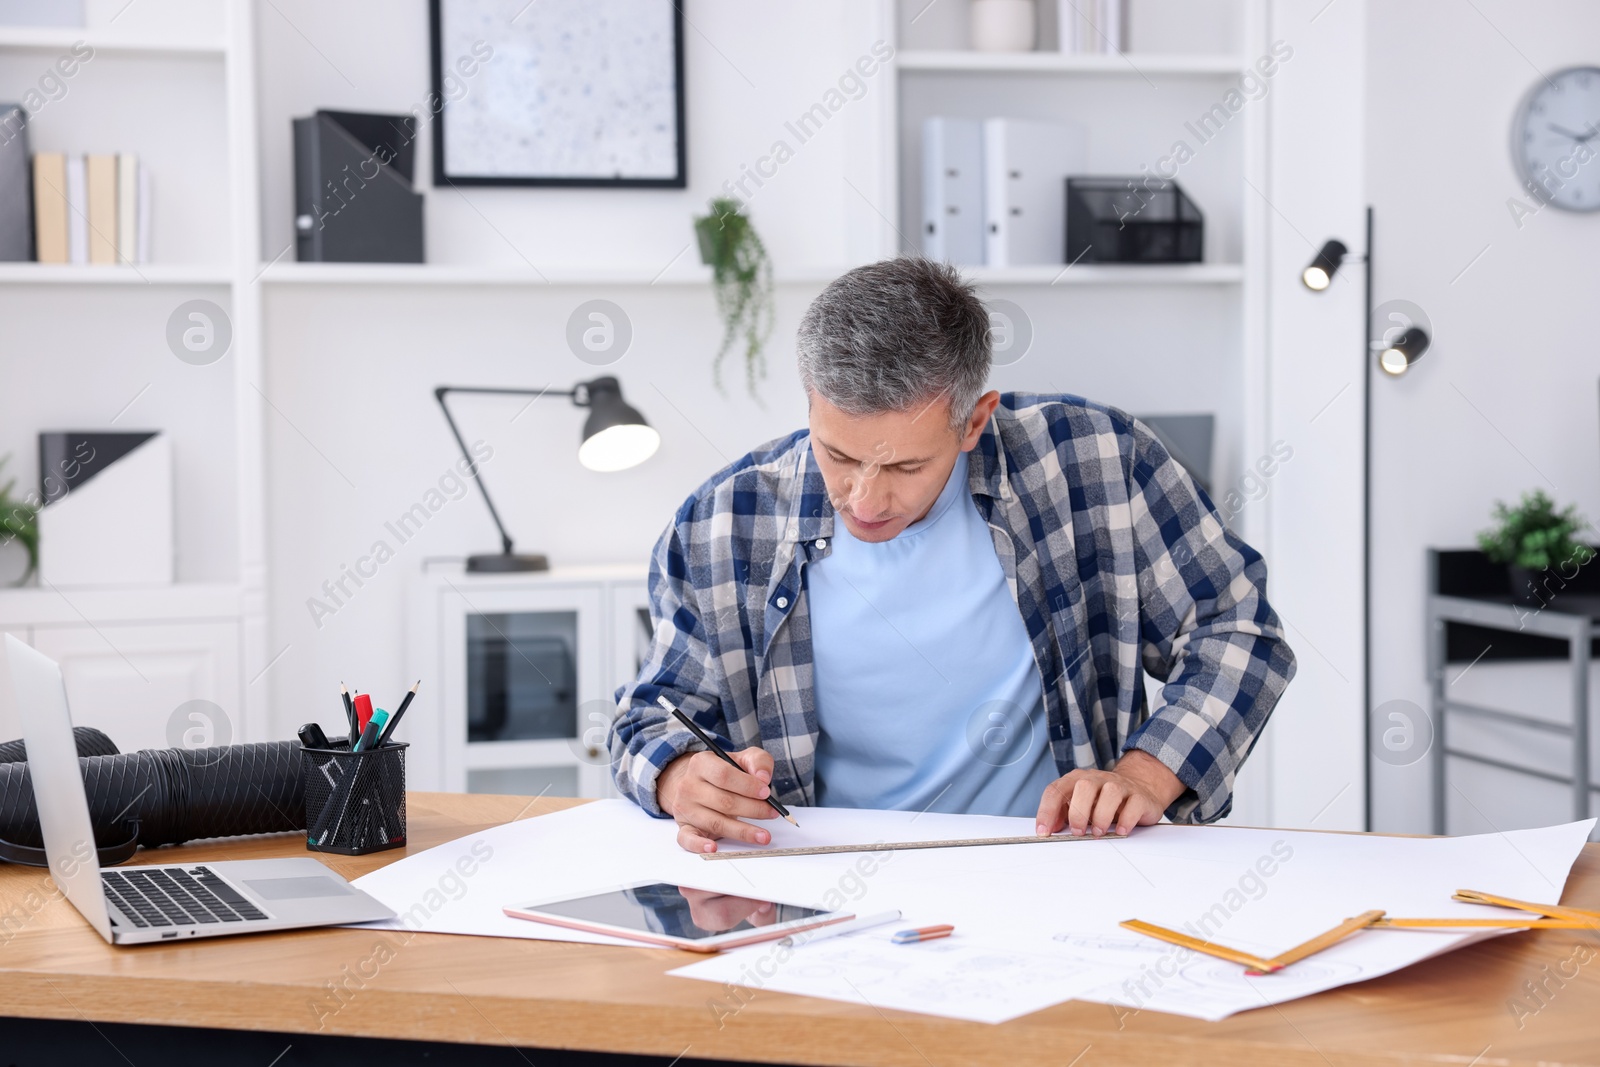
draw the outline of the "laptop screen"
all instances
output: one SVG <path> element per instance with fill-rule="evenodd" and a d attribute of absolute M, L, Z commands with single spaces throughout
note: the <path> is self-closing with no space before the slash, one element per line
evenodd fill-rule
<path fill-rule="evenodd" d="M 110 942 L 111 925 L 101 882 L 91 818 L 79 765 L 63 679 L 58 665 L 10 634 L 5 636 L 6 652 L 0 670 L 10 676 L 0 695 L 14 698 L 16 718 L 21 722 L 46 856 L 53 879 L 73 905 Z"/>

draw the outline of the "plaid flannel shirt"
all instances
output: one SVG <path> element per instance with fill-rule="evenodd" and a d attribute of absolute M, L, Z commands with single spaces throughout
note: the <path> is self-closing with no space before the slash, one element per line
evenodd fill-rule
<path fill-rule="evenodd" d="M 1234 778 L 1294 672 L 1295 660 L 1265 595 L 1267 569 L 1260 555 L 1228 530 L 1209 500 L 1146 427 L 1120 411 L 1070 396 L 1005 394 L 972 454 L 968 482 L 1028 631 L 1042 682 L 1050 745 L 1058 770 L 1110 767 L 1124 750 L 1139 749 L 1161 761 L 1188 788 L 1165 813 L 1174 821 L 1210 822 L 1231 809 Z M 827 556 L 835 515 L 804 430 L 768 444 L 719 471 L 684 503 L 654 548 L 649 583 L 655 636 L 637 680 L 618 689 L 619 713 L 608 735 L 614 777 L 622 793 L 657 817 L 656 780 L 669 761 L 703 746 L 655 703 L 662 693 L 729 749 L 761 746 L 774 757 L 773 794 L 785 804 L 815 804 L 814 769 L 818 735 L 805 567 Z M 1162 683 L 1153 713 L 1147 707 L 1141 669 Z"/>

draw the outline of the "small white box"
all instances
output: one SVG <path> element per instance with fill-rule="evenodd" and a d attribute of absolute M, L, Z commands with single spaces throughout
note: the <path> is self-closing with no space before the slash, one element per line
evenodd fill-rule
<path fill-rule="evenodd" d="M 88 464 L 92 471 L 38 513 L 40 584 L 65 588 L 172 584 L 174 580 L 174 546 L 173 467 L 170 440 L 159 432 L 105 465 Z"/>

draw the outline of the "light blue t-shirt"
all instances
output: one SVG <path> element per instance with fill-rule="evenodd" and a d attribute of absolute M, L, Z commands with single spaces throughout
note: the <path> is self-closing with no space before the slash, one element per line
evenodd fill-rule
<path fill-rule="evenodd" d="M 968 453 L 962 453 L 930 513 L 887 543 L 866 543 L 853 538 L 842 519 L 835 522 L 831 554 L 807 567 L 807 579 L 819 738 L 816 756 L 816 788 L 819 805 L 1034 816 L 1044 788 L 1058 776 L 1050 750 L 1040 679 L 1029 638 L 994 548 L 990 532 L 968 490 Z"/>

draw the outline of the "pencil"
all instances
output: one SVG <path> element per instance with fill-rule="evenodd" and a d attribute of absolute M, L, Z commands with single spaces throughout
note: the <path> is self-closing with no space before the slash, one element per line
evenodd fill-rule
<path fill-rule="evenodd" d="M 340 687 L 343 704 L 347 720 L 349 740 L 352 746 L 357 742 L 359 735 L 359 729 L 357 723 L 357 718 L 349 691 L 346 685 L 341 680 Z"/>
<path fill-rule="evenodd" d="M 707 734 L 686 716 L 663 695 L 658 697 L 658 704 L 672 714 L 715 754 L 725 762 L 742 772 L 744 768 L 737 763 L 712 737 Z M 798 823 L 784 806 L 769 793 L 766 802 L 784 819 L 798 828 Z"/>
<path fill-rule="evenodd" d="M 415 696 L 420 685 L 420 678 L 406 694 L 398 708 L 389 719 L 377 741 L 377 746 L 380 747 L 388 742 L 388 738 L 393 733 L 402 717 Z"/>

